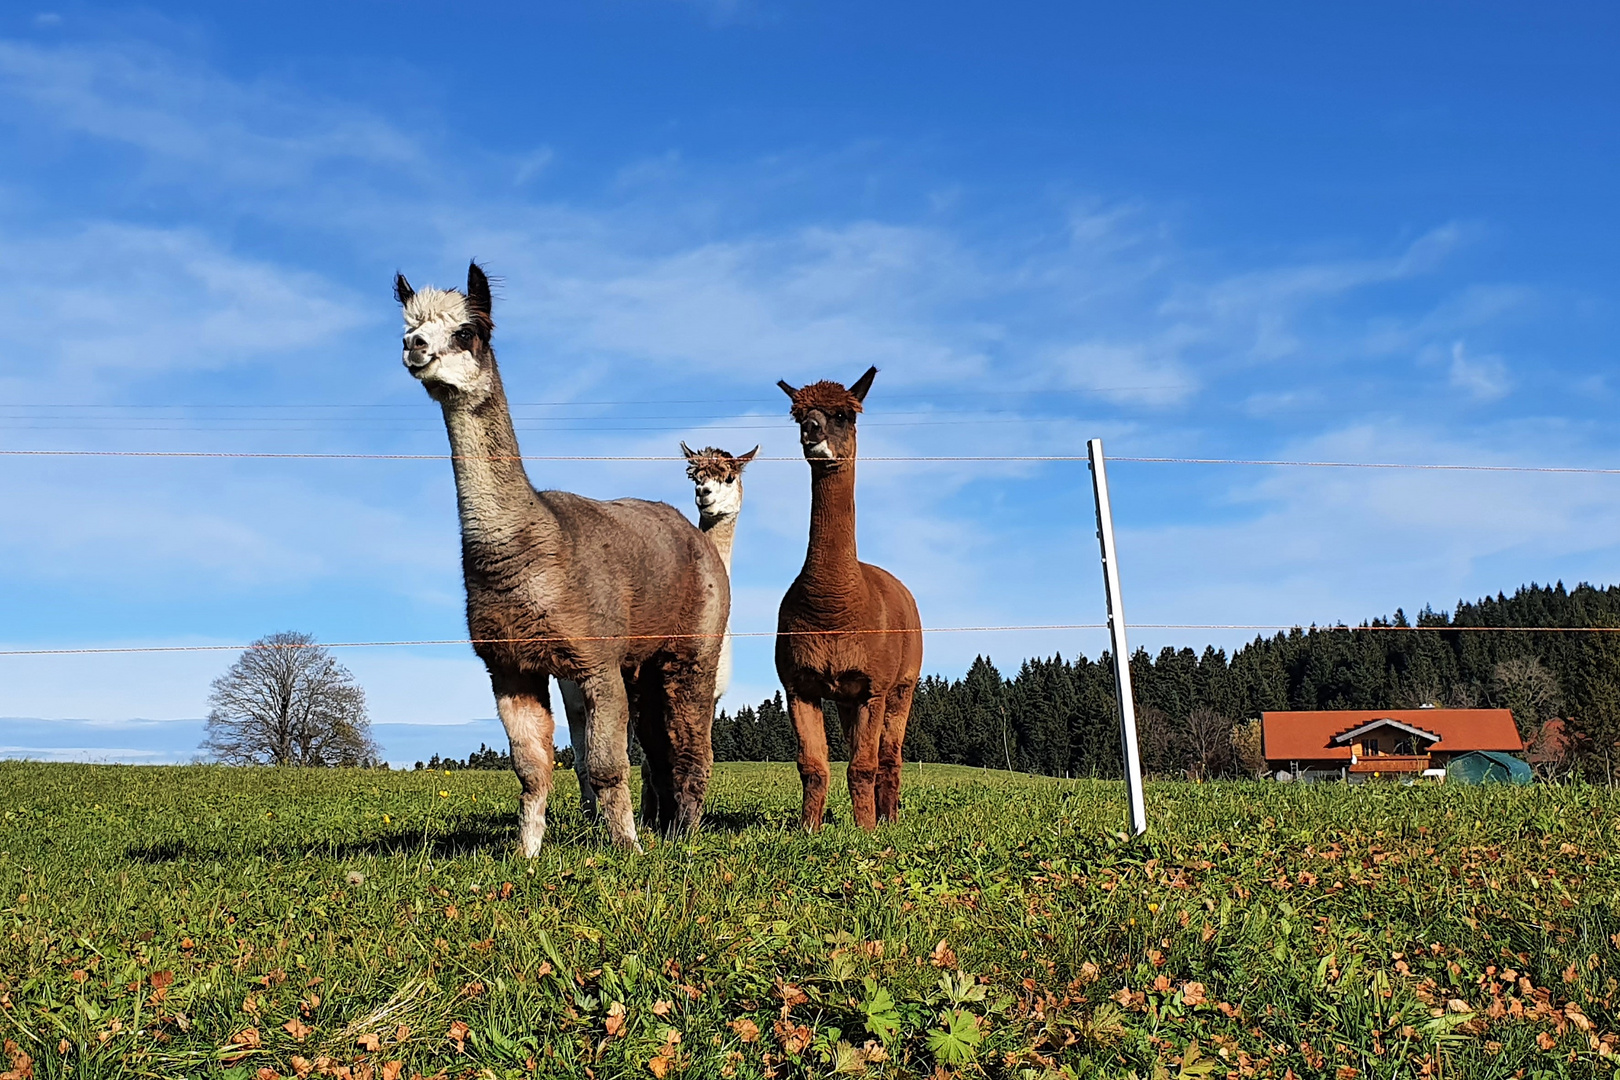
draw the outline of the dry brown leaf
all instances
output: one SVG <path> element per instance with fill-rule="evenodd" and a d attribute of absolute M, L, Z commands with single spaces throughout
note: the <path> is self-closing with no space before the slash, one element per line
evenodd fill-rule
<path fill-rule="evenodd" d="M 374 1033 L 366 1033 L 359 1036 L 356 1041 L 358 1047 L 363 1050 L 374 1053 L 380 1049 L 381 1041 L 380 1037 Z"/>
<path fill-rule="evenodd" d="M 173 984 L 174 980 L 173 972 L 168 970 L 154 972 L 149 978 L 150 983 L 154 989 L 163 989 Z"/>
<path fill-rule="evenodd" d="M 465 1022 L 458 1020 L 452 1022 L 447 1032 L 447 1038 L 456 1043 L 458 1052 L 465 1052 L 465 1042 L 470 1030 L 469 1026 Z"/>
<path fill-rule="evenodd" d="M 801 989 L 792 983 L 778 982 L 777 992 L 785 1006 L 791 1007 L 808 1002 L 808 995 Z"/>
<path fill-rule="evenodd" d="M 406 1025 L 400 1024 L 396 1029 L 394 1033 L 394 1038 L 396 1042 L 402 1043 L 406 1041 L 410 1034 L 410 1030 Z"/>
<path fill-rule="evenodd" d="M 654 1076 L 661 1080 L 668 1075 L 675 1064 L 675 1060 L 671 1048 L 666 1047 L 647 1062 L 647 1066 Z"/>
<path fill-rule="evenodd" d="M 298 1055 L 293 1055 L 290 1059 L 290 1063 L 297 1077 L 302 1080 L 308 1076 L 313 1069 L 314 1065 L 311 1061 Z"/>
<path fill-rule="evenodd" d="M 0 1075 L 0 1080 L 32 1080 L 34 1074 L 31 1057 L 21 1049 L 19 1045 L 13 1040 L 7 1039 L 4 1044 L 4 1052 L 10 1063 L 11 1068 L 6 1072 Z"/>
<path fill-rule="evenodd" d="M 673 1002 L 661 999 L 656 1001 L 652 1007 L 652 1011 L 654 1015 L 661 1017 L 667 1016 L 673 1010 Z"/>
<path fill-rule="evenodd" d="M 283 1029 L 297 1041 L 302 1041 L 314 1030 L 295 1016 L 283 1025 Z"/>
<path fill-rule="evenodd" d="M 1192 1006 L 1203 1004 L 1206 1000 L 1206 987 L 1200 982 L 1193 981 L 1185 984 L 1182 989 L 1182 999 L 1185 1004 Z"/>
<path fill-rule="evenodd" d="M 605 1030 L 610 1038 L 619 1036 L 623 1030 L 627 1021 L 626 1008 L 622 1002 L 615 1001 L 609 1007 L 607 1016 L 604 1023 Z"/>
<path fill-rule="evenodd" d="M 753 1043 L 758 1041 L 760 1037 L 760 1029 L 755 1021 L 747 1017 L 743 1017 L 729 1022 L 728 1026 L 738 1037 L 744 1043 Z"/>
<path fill-rule="evenodd" d="M 791 1055 L 798 1055 L 813 1041 L 813 1030 L 806 1026 L 794 1024 L 791 1020 L 784 1018 L 775 1023 L 773 1029 L 786 1052 Z"/>
<path fill-rule="evenodd" d="M 258 1069 L 255 1075 L 256 1080 L 281 1080 L 280 1072 L 270 1067 L 266 1066 Z"/>
<path fill-rule="evenodd" d="M 403 1068 L 403 1062 L 400 1060 L 392 1060 L 383 1064 L 380 1075 L 382 1080 L 398 1080 Z"/>
<path fill-rule="evenodd" d="M 933 966 L 944 968 L 956 968 L 958 958 L 945 939 L 941 939 L 932 951 L 930 961 Z"/>

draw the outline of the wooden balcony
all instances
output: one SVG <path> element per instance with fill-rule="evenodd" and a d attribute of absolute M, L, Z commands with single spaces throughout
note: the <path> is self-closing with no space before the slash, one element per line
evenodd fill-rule
<path fill-rule="evenodd" d="M 1391 773 L 1419 773 L 1430 767 L 1430 759 L 1428 755 L 1379 755 L 1363 757 L 1350 765 L 1349 770 L 1351 774 Z"/>

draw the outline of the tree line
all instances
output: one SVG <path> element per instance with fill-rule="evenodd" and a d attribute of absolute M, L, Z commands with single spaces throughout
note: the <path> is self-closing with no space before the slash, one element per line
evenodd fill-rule
<path fill-rule="evenodd" d="M 1163 648 L 1156 656 L 1139 649 L 1130 658 L 1144 771 L 1156 776 L 1237 776 L 1263 771 L 1257 719 L 1263 711 L 1440 707 L 1509 707 L 1540 768 L 1546 773 L 1608 779 L 1620 772 L 1620 586 L 1564 588 L 1560 583 L 1464 602 L 1448 614 L 1426 608 L 1411 622 L 1402 610 L 1355 628 L 1313 628 L 1259 637 L 1229 655 L 1222 649 Z M 986 656 L 979 656 L 960 680 L 929 676 L 918 686 L 904 746 L 907 760 L 999 768 L 1057 776 L 1119 776 L 1122 766 L 1111 657 L 1105 652 L 1095 660 L 1057 656 L 1023 661 L 1010 679 Z M 718 714 L 714 724 L 716 760 L 794 761 L 797 741 L 779 693 L 756 706 Z M 847 759 L 836 714 L 827 709 L 827 739 L 835 759 Z M 1525 633 L 1508 627 L 1546 628 Z"/>
<path fill-rule="evenodd" d="M 1536 765 L 1545 775 L 1620 779 L 1620 587 L 1554 584 L 1463 602 L 1448 614 L 1426 608 L 1411 622 L 1403 611 L 1354 627 L 1311 628 L 1257 638 L 1235 651 L 1164 648 L 1154 656 L 1139 648 L 1130 659 L 1144 769 L 1153 776 L 1255 776 L 1263 770 L 1257 717 L 1266 710 L 1503 707 L 1511 709 Z M 1093 661 L 1084 656 L 1028 659 L 1008 678 L 984 655 L 958 680 L 929 675 L 917 687 L 904 749 L 907 760 L 998 768 L 1057 776 L 1118 776 L 1122 765 L 1111 659 L 1106 652 Z M 306 634 L 283 633 L 257 641 L 212 688 L 205 751 L 220 762 L 314 766 L 379 764 L 381 753 L 371 737 L 363 692 L 350 674 Z M 715 717 L 714 756 L 719 761 L 794 761 L 796 737 L 780 695 Z M 510 768 L 508 753 L 483 746 L 464 760 L 434 756 L 427 768 Z M 839 724 L 830 704 L 823 719 L 832 757 L 848 759 Z M 570 768 L 573 752 L 563 747 L 558 763 Z M 632 737 L 631 762 L 642 759 Z"/>

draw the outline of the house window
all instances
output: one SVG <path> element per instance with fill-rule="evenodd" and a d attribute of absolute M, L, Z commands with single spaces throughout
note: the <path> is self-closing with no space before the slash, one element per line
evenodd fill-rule
<path fill-rule="evenodd" d="M 1368 739 L 1366 742 L 1366 754 L 1373 755 L 1380 753 L 1379 739 Z"/>
<path fill-rule="evenodd" d="M 1410 737 L 1404 737 L 1396 741 L 1395 748 L 1395 753 L 1399 755 L 1408 756 L 1415 756 L 1416 752 L 1413 739 Z"/>

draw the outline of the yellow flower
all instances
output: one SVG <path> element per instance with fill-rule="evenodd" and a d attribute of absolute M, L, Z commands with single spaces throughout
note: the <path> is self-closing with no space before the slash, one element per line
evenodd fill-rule
<path fill-rule="evenodd" d="M 387 814 L 382 815 L 382 820 L 384 824 L 391 824 L 391 817 Z"/>
<path fill-rule="evenodd" d="M 1158 910 L 1158 905 L 1150 903 L 1148 906 L 1148 910 L 1152 913 L 1156 913 Z"/>
<path fill-rule="evenodd" d="M 445 790 L 440 790 L 439 793 L 440 797 L 448 797 L 449 793 Z"/>

